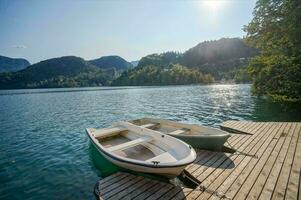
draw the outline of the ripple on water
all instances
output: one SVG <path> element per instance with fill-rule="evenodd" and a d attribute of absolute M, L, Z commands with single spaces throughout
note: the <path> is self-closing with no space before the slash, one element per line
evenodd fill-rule
<path fill-rule="evenodd" d="M 157 117 L 190 123 L 208 125 L 216 127 L 225 120 L 282 120 L 289 121 L 293 119 L 300 120 L 300 113 L 292 113 L 288 110 L 283 111 L 279 106 L 272 105 L 252 97 L 250 93 L 250 85 L 212 85 L 210 86 L 184 86 L 162 87 L 139 87 L 107 89 L 65 89 L 5 91 L 0 91 L 0 180 L 1 184 L 0 191 L 0 199 L 63 199 L 91 199 L 93 187 L 96 181 L 112 167 L 109 163 L 102 161 L 90 146 L 85 133 L 85 127 L 107 127 L 114 121 L 125 120 L 146 117 Z"/>

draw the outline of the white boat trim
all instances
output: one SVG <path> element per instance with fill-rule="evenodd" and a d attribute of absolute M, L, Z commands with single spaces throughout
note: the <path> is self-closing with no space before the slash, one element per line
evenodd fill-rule
<path fill-rule="evenodd" d="M 177 173 L 185 168 L 186 166 L 194 161 L 196 157 L 196 154 L 193 148 L 180 140 L 153 130 L 135 125 L 128 122 L 119 122 L 114 124 L 113 123 L 113 127 L 108 129 L 104 129 L 100 131 L 92 129 L 86 129 L 87 134 L 94 145 L 105 158 L 116 164 L 126 168 L 139 170 L 142 172 L 160 174 L 165 174 L 169 176 L 173 176 L 178 175 Z M 171 151 L 165 151 L 159 149 L 155 156 L 149 159 L 145 160 L 141 160 L 124 157 L 114 153 L 113 152 L 135 146 L 141 144 L 152 144 L 154 140 L 155 141 L 160 142 L 162 148 L 162 144 L 169 145 L 171 143 L 186 149 L 183 158 L 177 160 L 173 154 L 178 152 L 170 147 L 165 149 L 171 149 Z M 137 133 L 143 133 L 144 137 L 141 137 L 121 144 L 106 148 L 100 144 L 97 138 L 107 136 L 112 136 L 126 130 L 130 130 Z M 166 140 L 163 143 L 162 140 Z"/>

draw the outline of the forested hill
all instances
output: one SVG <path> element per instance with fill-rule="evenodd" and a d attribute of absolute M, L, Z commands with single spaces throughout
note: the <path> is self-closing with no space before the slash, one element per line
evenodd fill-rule
<path fill-rule="evenodd" d="M 104 56 L 97 59 L 91 60 L 89 62 L 94 65 L 102 69 L 113 69 L 117 71 L 122 71 L 127 70 L 133 67 L 133 65 L 129 62 L 128 62 L 124 59 L 119 56 Z"/>
<path fill-rule="evenodd" d="M 253 57 L 258 53 L 256 49 L 246 45 L 242 39 L 238 38 L 223 38 L 218 40 L 212 41 L 207 41 L 200 43 L 194 47 L 186 51 L 181 59 L 182 63 L 189 67 L 199 67 L 205 64 L 210 63 L 217 63 L 224 62 L 228 60 Z"/>
<path fill-rule="evenodd" d="M 21 70 L 25 68 L 31 64 L 25 59 L 21 58 L 11 58 L 3 56 L 0 55 L 0 73 L 3 72 L 11 72 Z"/>
<path fill-rule="evenodd" d="M 258 50 L 245 44 L 244 39 L 236 38 L 224 38 L 214 41 L 209 41 L 203 42 L 192 48 L 186 51 L 181 58 L 181 63 L 186 66 L 192 68 L 199 68 L 202 72 L 212 74 L 217 80 L 224 79 L 234 79 L 237 72 L 242 68 L 248 65 L 249 58 L 253 57 L 258 54 Z"/>
<path fill-rule="evenodd" d="M 107 85 L 111 78 L 99 68 L 93 65 L 86 61 L 81 58 L 73 56 L 64 56 L 66 57 L 55 58 L 46 60 L 30 66 L 23 70 L 17 72 L 11 73 L 0 73 L 0 89 L 30 88 L 40 88 L 63 87 L 77 87 L 90 86 Z"/>
<path fill-rule="evenodd" d="M 0 73 L 0 89 L 29 88 L 73 87 L 108 85 L 167 85 L 190 84 L 204 84 L 222 80 L 235 80 L 237 82 L 246 82 L 250 81 L 249 77 L 245 69 L 248 63 L 249 58 L 256 55 L 257 51 L 253 48 L 246 46 L 242 39 L 234 38 L 226 38 L 215 41 L 211 41 L 203 42 L 183 53 L 175 52 L 167 52 L 160 54 L 153 54 L 143 57 L 139 62 L 137 68 L 119 56 L 105 56 L 98 59 L 87 61 L 79 57 L 71 56 L 49 59 L 30 66 L 25 69 L 15 72 L 10 72 Z"/>
<path fill-rule="evenodd" d="M 223 38 L 219 40 L 203 42 L 183 53 L 175 52 L 167 52 L 160 54 L 153 54 L 143 57 L 136 68 L 123 73 L 120 77 L 113 81 L 113 85 L 155 85 L 184 84 L 207 83 L 213 82 L 215 80 L 234 80 L 237 82 L 249 82 L 250 79 L 246 70 L 247 65 L 250 58 L 258 54 L 257 50 L 246 45 L 242 39 L 236 38 Z M 196 79 L 189 76 L 195 72 L 199 78 Z M 187 79 L 183 77 L 191 77 Z M 169 81 L 164 79 L 170 79 Z"/>

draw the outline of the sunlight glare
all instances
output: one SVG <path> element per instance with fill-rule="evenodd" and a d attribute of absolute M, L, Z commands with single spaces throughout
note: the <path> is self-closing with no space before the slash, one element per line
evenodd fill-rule
<path fill-rule="evenodd" d="M 217 12 L 221 11 L 224 7 L 226 2 L 225 0 L 204 0 L 206 1 L 202 1 L 204 7 L 212 12 Z"/>
<path fill-rule="evenodd" d="M 224 12 L 225 11 L 227 10 L 228 4 L 229 1 L 225 0 L 204 0 L 200 1 L 197 1 L 197 6 L 203 14 L 204 14 L 208 17 L 209 17 L 213 20 L 215 20 L 221 16 Z"/>

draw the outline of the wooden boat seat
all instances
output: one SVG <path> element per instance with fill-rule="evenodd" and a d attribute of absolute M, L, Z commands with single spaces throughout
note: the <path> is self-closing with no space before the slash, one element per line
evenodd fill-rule
<path fill-rule="evenodd" d="M 142 138 L 140 138 L 126 142 L 125 143 L 114 146 L 107 148 L 107 150 L 113 152 L 113 151 L 122 150 L 142 144 L 148 142 L 152 140 L 152 138 L 146 137 Z"/>
<path fill-rule="evenodd" d="M 93 131 L 93 134 L 95 138 L 100 138 L 112 136 L 120 133 L 121 132 L 126 130 L 126 129 L 115 127 L 114 128 L 104 129 L 97 130 Z"/>
<path fill-rule="evenodd" d="M 176 130 L 169 133 L 167 134 L 176 135 L 177 135 L 185 133 L 191 130 L 186 128 L 181 128 L 183 129 Z"/>
<path fill-rule="evenodd" d="M 158 123 L 148 123 L 150 124 L 145 124 L 140 126 L 140 127 L 145 128 L 151 128 L 156 126 L 160 124 Z"/>
<path fill-rule="evenodd" d="M 178 160 L 172 156 L 169 152 L 165 152 L 161 154 L 152 158 L 147 160 L 147 162 L 160 162 L 158 163 L 163 162 L 175 162 Z"/>

